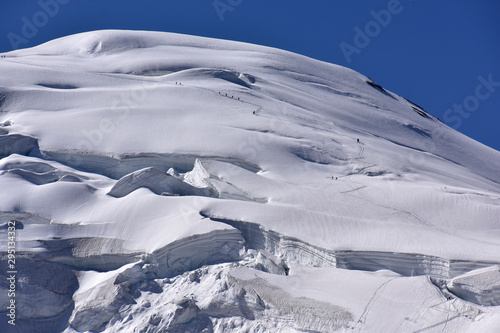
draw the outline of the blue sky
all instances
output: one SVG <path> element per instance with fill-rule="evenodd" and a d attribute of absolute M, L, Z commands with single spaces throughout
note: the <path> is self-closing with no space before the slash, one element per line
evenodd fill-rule
<path fill-rule="evenodd" d="M 387 0 L 329 1 L 209 0 L 205 1 L 185 0 L 47 0 L 33 1 L 3 0 L 0 15 L 0 52 L 37 45 L 52 39 L 80 32 L 102 29 L 124 29 L 166 31 L 242 41 L 280 48 L 351 68 L 368 76 L 383 87 L 411 100 L 459 131 L 493 148 L 500 150 L 499 126 L 500 122 L 500 0 L 441 0 Z M 24 27 L 33 23 L 34 31 Z"/>

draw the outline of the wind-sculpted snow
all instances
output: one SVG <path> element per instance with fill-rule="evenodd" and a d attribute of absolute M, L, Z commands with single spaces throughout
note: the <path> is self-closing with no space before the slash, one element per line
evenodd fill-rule
<path fill-rule="evenodd" d="M 258 250 L 263 250 L 279 257 L 286 262 L 291 262 L 314 267 L 333 267 L 348 269 L 368 271 L 389 270 L 404 276 L 426 275 L 445 278 L 454 277 L 479 268 L 488 267 L 498 263 L 488 262 L 453 260 L 422 254 L 401 253 L 393 252 L 347 251 L 334 251 L 309 244 L 293 237 L 288 237 L 271 230 L 266 230 L 256 223 L 232 220 L 210 216 L 201 211 L 201 215 L 216 221 L 228 224 L 240 230 L 247 247 Z"/>
<path fill-rule="evenodd" d="M 326 332 L 494 332 L 500 325 L 498 275 L 500 259 L 500 153 L 453 131 L 427 111 L 352 70 L 276 49 L 235 42 L 157 32 L 123 31 L 96 31 L 62 38 L 30 49 L 11 51 L 0 59 L 0 227 L 2 253 L 8 250 L 9 225 L 15 224 L 17 265 L 17 326 L 0 321 L 1 332 Z M 1 256 L 0 313 L 5 318 L 7 301 L 7 256 Z"/>
<path fill-rule="evenodd" d="M 45 158 L 57 161 L 80 170 L 101 174 L 111 178 L 117 179 L 141 169 L 150 168 L 154 168 L 167 172 L 171 167 L 180 172 L 191 171 L 194 166 L 196 160 L 200 158 L 209 160 L 222 161 L 233 164 L 245 169 L 255 172 L 260 171 L 259 167 L 246 161 L 233 158 L 227 158 L 216 156 L 191 155 L 187 154 L 161 154 L 153 153 L 125 154 L 116 156 L 109 154 L 93 154 L 88 152 L 76 151 L 41 151 Z"/>
<path fill-rule="evenodd" d="M 13 154 L 29 155 L 38 145 L 37 139 L 32 137 L 18 134 L 6 134 L 4 135 L 0 135 L 0 156 L 7 156 Z"/>
<path fill-rule="evenodd" d="M 117 198 L 125 196 L 139 188 L 144 187 L 149 189 L 155 193 L 161 195 L 188 195 L 211 196 L 217 196 L 217 194 L 212 188 L 198 188 L 190 185 L 156 168 L 145 168 L 147 169 L 142 169 L 123 177 L 115 184 L 108 194 Z"/>
<path fill-rule="evenodd" d="M 456 295 L 464 299 L 477 304 L 487 306 L 500 306 L 500 269 L 498 265 L 482 269 L 474 270 L 453 279 L 448 283 L 447 288 Z"/>
<path fill-rule="evenodd" d="M 82 180 L 77 176 L 70 174 L 55 172 L 37 173 L 20 169 L 11 169 L 3 171 L 3 175 L 4 174 L 8 173 L 17 175 L 22 178 L 37 185 L 41 185 L 51 183 L 57 181 L 62 181 L 79 182 Z"/>

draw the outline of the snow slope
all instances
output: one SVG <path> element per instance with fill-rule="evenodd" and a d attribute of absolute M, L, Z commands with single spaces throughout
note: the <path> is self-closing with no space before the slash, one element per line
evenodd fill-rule
<path fill-rule="evenodd" d="M 96 31 L 58 39 L 33 48 L 8 52 L 0 62 L 0 227 L 2 252 L 7 250 L 7 222 L 17 222 L 18 316 L 16 327 L 0 322 L 1 332 L 296 332 L 495 332 L 500 326 L 499 272 L 500 254 L 500 153 L 456 132 L 419 107 L 351 70 L 280 50 L 248 44 L 167 33 L 130 31 Z M 8 283 L 1 279 L 0 313 L 6 314 Z M 1 274 L 7 275 L 6 259 L 3 255 Z"/>

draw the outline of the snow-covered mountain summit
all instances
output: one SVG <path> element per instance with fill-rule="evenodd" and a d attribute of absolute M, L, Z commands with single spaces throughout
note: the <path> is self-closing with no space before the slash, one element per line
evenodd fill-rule
<path fill-rule="evenodd" d="M 0 329 L 24 332 L 288 332 L 318 331 L 405 332 L 422 330 L 482 332 L 499 326 L 500 285 L 500 184 L 500 153 L 456 132 L 418 106 L 351 70 L 281 50 L 235 42 L 158 32 L 96 31 L 58 39 L 33 48 L 6 53 L 0 60 L 0 220 L 6 240 L 9 222 L 17 223 L 17 326 L 2 321 Z M 2 282 L 1 311 L 7 312 L 9 283 Z M 2 274 L 7 275 L 7 258 L 2 257 Z M 7 251 L 8 244 L 2 240 L 2 251 Z"/>

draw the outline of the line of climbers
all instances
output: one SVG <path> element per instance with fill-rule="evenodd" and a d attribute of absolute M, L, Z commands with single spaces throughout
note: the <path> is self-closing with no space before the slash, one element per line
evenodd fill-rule
<path fill-rule="evenodd" d="M 221 92 L 218 92 L 218 94 L 229 98 L 234 99 L 235 99 L 234 96 L 231 95 L 230 97 L 226 92 L 224 95 L 221 94 Z M 238 100 L 240 100 L 240 97 L 235 98 Z"/>
<path fill-rule="evenodd" d="M 219 95 L 240 101 L 240 97 L 236 97 L 236 99 L 233 95 L 229 95 L 226 93 L 224 93 L 224 95 L 219 91 L 218 93 Z M 182 83 L 176 81 L 175 84 L 178 85 L 182 85 Z M 254 116 L 256 113 L 256 111 L 253 111 Z"/>
<path fill-rule="evenodd" d="M 230 96 L 226 93 L 223 95 L 220 93 L 222 92 L 218 92 L 218 94 L 226 97 L 240 101 L 240 97 L 236 97 L 236 98 L 233 96 L 232 95 Z M 182 85 L 182 83 L 176 81 L 175 84 L 178 85 Z M 256 114 L 255 110 L 253 113 L 254 114 Z M 4 57 L 6 56 L 1 56 Z"/>

